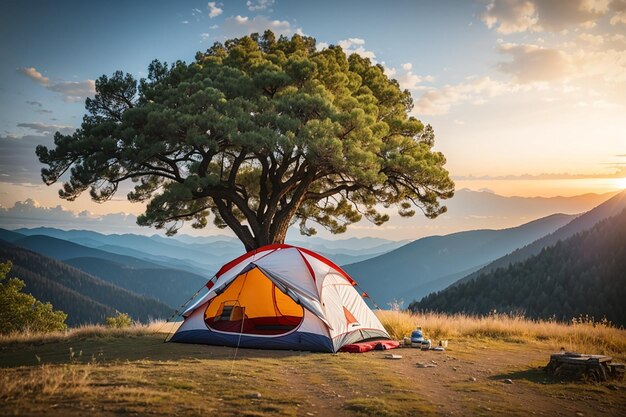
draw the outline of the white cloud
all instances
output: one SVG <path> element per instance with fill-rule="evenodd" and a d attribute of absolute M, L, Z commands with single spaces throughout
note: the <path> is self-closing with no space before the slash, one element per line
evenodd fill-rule
<path fill-rule="evenodd" d="M 200 34 L 201 40 L 201 42 L 206 42 L 210 37 L 209 33 L 204 32 L 206 33 L 202 33 Z"/>
<path fill-rule="evenodd" d="M 328 48 L 329 44 L 325 42 L 317 42 L 316 47 L 317 50 L 320 51 L 326 48 Z"/>
<path fill-rule="evenodd" d="M 348 56 L 354 53 L 359 55 L 364 58 L 369 58 L 372 62 L 376 63 L 375 57 L 376 57 L 375 53 L 372 51 L 364 49 L 365 40 L 360 38 L 349 38 L 344 40 L 341 40 L 336 44 L 341 47 Z"/>
<path fill-rule="evenodd" d="M 410 63 L 405 63 L 401 64 L 401 67 L 406 71 L 410 71 L 412 68 L 412 64 Z"/>
<path fill-rule="evenodd" d="M 32 227 L 56 227 L 64 229 L 81 228 L 98 231 L 115 232 L 131 231 L 135 233 L 154 233 L 154 229 L 142 228 L 136 224 L 136 216 L 125 213 L 114 213 L 103 215 L 95 214 L 86 210 L 78 212 L 67 209 L 60 205 L 53 207 L 45 207 L 35 200 L 30 198 L 23 201 L 16 201 L 12 207 L 6 208 L 0 206 L 0 226 L 9 228 Z"/>
<path fill-rule="evenodd" d="M 248 10 L 253 11 L 257 11 L 264 10 L 271 7 L 274 3 L 274 0 L 248 0 L 246 3 Z"/>
<path fill-rule="evenodd" d="M 570 83 L 574 81 L 579 82 L 586 80 L 594 82 L 597 88 L 607 91 L 614 90 L 613 84 L 626 82 L 626 37 L 619 34 L 596 35 L 582 34 L 577 38 L 590 46 L 585 48 L 578 47 L 576 44 L 564 45 L 564 49 L 556 49 L 527 44 L 501 43 L 498 48 L 501 53 L 508 55 L 513 59 L 498 64 L 498 69 L 513 76 L 515 81 L 523 84 L 537 82 L 562 81 Z M 583 84 L 586 90 L 591 91 L 592 84 Z"/>
<path fill-rule="evenodd" d="M 44 76 L 34 67 L 24 67 L 17 71 L 26 76 L 38 84 L 51 91 L 59 93 L 64 96 L 64 100 L 68 102 L 76 102 L 84 100 L 87 97 L 93 96 L 95 93 L 95 83 L 93 80 L 77 81 L 53 81 L 49 78 Z"/>
<path fill-rule="evenodd" d="M 402 89 L 416 90 L 422 88 L 419 84 L 423 82 L 424 78 L 415 74 L 411 71 L 406 71 L 397 77 L 396 78 Z"/>
<path fill-rule="evenodd" d="M 447 85 L 437 88 L 428 88 L 416 99 L 413 111 L 417 116 L 430 115 L 440 115 L 447 114 L 453 106 L 468 102 L 476 104 L 486 102 L 486 98 L 492 98 L 507 92 L 519 90 L 519 87 L 495 80 L 489 77 L 482 77 L 480 78 L 469 78 L 464 82 L 453 85 Z"/>
<path fill-rule="evenodd" d="M 216 2 L 209 2 L 208 1 L 207 6 L 209 10 L 209 17 L 212 18 L 216 17 L 222 14 L 223 13 L 223 9 L 219 7 L 218 6 Z"/>
<path fill-rule="evenodd" d="M 246 16 L 237 15 L 237 16 L 227 18 L 224 22 L 223 27 L 224 35 L 227 37 L 236 37 L 248 35 L 251 33 L 262 33 L 267 29 L 271 30 L 278 35 L 289 35 L 293 33 L 292 29 L 289 22 L 285 20 L 271 20 L 264 16 L 260 15 L 256 16 L 252 19 Z"/>
<path fill-rule="evenodd" d="M 180 22 L 183 24 L 187 24 L 190 22 L 186 20 L 184 20 Z"/>
<path fill-rule="evenodd" d="M 500 52 L 511 56 L 513 60 L 506 62 L 502 62 L 498 64 L 498 68 L 503 72 L 513 75 L 517 82 L 522 83 L 538 82 L 560 80 L 568 76 L 572 70 L 572 67 L 568 56 L 560 50 L 552 49 L 530 44 L 523 44 L 503 43 L 498 48 Z"/>
<path fill-rule="evenodd" d="M 613 0 L 610 5 L 611 11 L 615 13 L 610 20 L 610 24 L 613 25 L 622 24 L 626 24 L 626 0 Z"/>
<path fill-rule="evenodd" d="M 480 16 L 488 28 L 495 28 L 498 32 L 507 34 L 528 31 L 536 32 L 545 31 L 561 31 L 578 27 L 593 27 L 599 19 L 608 12 L 610 0 L 558 0 L 554 1 L 540 0 L 492 0 L 487 4 L 485 12 Z"/>

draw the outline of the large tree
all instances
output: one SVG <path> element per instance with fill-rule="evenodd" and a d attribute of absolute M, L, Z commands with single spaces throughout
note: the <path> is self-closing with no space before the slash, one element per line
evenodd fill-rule
<path fill-rule="evenodd" d="M 416 206 L 432 219 L 446 210 L 438 201 L 453 196 L 454 185 L 444 167 L 444 154 L 433 151 L 434 131 L 409 114 L 413 107 L 411 94 L 385 75 L 382 67 L 354 53 L 348 57 L 338 45 L 317 51 L 314 38 L 298 36 L 276 38 L 269 30 L 260 37 L 256 34 L 215 44 L 189 64 L 180 61 L 170 66 L 153 60 L 148 69 L 148 77 L 137 82 L 132 75 L 115 72 L 112 77 L 102 76 L 96 82 L 96 97 L 86 100 L 87 113 L 80 128 L 72 135 L 55 134 L 55 148 L 37 147 L 39 161 L 49 166 L 41 171 L 45 184 L 56 183 L 70 169 L 70 175 L 58 194 L 71 201 L 89 188 L 92 199 L 102 202 L 111 198 L 125 179 L 136 183 L 127 198 L 134 202 L 147 202 L 146 212 L 137 218 L 140 225 L 163 227 L 171 235 L 187 220 L 195 229 L 205 227 L 210 214 L 218 228 L 230 227 L 248 251 L 266 244 L 283 242 L 289 226 L 298 221 L 302 234 L 313 235 L 312 221 L 335 233 L 344 232 L 349 224 L 359 221 L 363 216 L 379 226 L 390 218 L 379 209 L 397 205 L 400 216 L 414 216 Z"/>

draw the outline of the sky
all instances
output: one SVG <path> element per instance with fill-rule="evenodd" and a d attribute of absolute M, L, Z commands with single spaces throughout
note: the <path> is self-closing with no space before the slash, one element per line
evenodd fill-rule
<path fill-rule="evenodd" d="M 39 206 L 107 216 L 122 212 L 137 215 L 144 207 L 126 202 L 124 194 L 105 204 L 93 203 L 86 195 L 71 203 L 57 198 L 58 186 L 43 186 L 34 149 L 39 144 L 51 145 L 53 132 L 71 133 L 81 122 L 85 98 L 94 95 L 95 78 L 121 70 L 143 78 L 152 59 L 192 61 L 196 51 L 203 51 L 215 42 L 269 29 L 288 36 L 298 33 L 317 38 L 319 48 L 336 43 L 349 53 L 359 53 L 384 66 L 386 73 L 412 92 L 415 105 L 412 114 L 436 129 L 436 149 L 446 154 L 448 168 L 459 189 L 488 190 L 504 196 L 572 196 L 588 193 L 606 193 L 626 188 L 626 0 L 584 0 L 346 1 L 231 0 L 219 2 L 193 1 L 109 1 L 105 2 L 4 0 L 0 17 L 0 205 L 7 209 L 31 200 Z"/>

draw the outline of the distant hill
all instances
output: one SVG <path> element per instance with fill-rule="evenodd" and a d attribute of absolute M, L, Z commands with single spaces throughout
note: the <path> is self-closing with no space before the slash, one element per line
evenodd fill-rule
<path fill-rule="evenodd" d="M 162 267 L 178 269 L 210 277 L 227 261 L 243 254 L 244 248 L 238 239 L 225 236 L 194 237 L 183 235 L 172 238 L 156 235 L 148 236 L 132 234 L 106 234 L 85 230 L 63 230 L 46 227 L 40 227 L 32 229 L 18 229 L 14 232 L 29 236 L 39 235 L 52 237 L 107 252 L 134 257 Z M 344 264 L 358 262 L 389 251 L 403 245 L 409 241 L 394 241 L 376 238 L 355 238 L 331 240 L 316 238 L 290 240 L 289 243 L 306 247 L 324 255 L 338 264 Z M 102 254 L 93 257 L 110 259 Z"/>
<path fill-rule="evenodd" d="M 18 277 L 26 282 L 25 292 L 30 293 L 38 299 L 44 302 L 51 302 L 55 308 L 65 311 L 68 315 L 67 323 L 73 326 L 81 324 L 94 323 L 102 323 L 106 316 L 114 315 L 116 310 L 127 313 L 133 318 L 144 322 L 154 318 L 166 318 L 171 314 L 172 309 L 160 301 L 144 297 L 104 281 L 57 260 L 14 245 L 3 240 L 0 243 L 0 262 L 9 260 L 13 263 L 13 267 L 9 275 Z"/>
<path fill-rule="evenodd" d="M 42 235 L 34 235 L 15 240 L 11 242 L 16 245 L 33 251 L 62 261 L 68 259 L 82 257 L 90 257 L 104 259 L 116 262 L 131 268 L 152 268 L 157 266 L 156 264 L 128 256 L 116 254 L 84 246 L 64 240 Z"/>
<path fill-rule="evenodd" d="M 557 214 L 513 228 L 500 230 L 478 230 L 461 232 L 443 236 L 434 236 L 420 239 L 380 256 L 361 262 L 344 266 L 344 268 L 376 302 L 383 307 L 389 302 L 402 299 L 408 302 L 422 297 L 430 292 L 442 289 L 476 269 L 495 259 L 540 237 L 552 232 L 572 220 L 575 216 Z"/>
<path fill-rule="evenodd" d="M 177 307 L 193 295 L 195 291 L 209 280 L 212 274 L 201 275 L 173 268 L 167 268 L 157 264 L 130 256 L 118 254 L 84 246 L 61 239 L 41 235 L 26 236 L 13 232 L 0 229 L 0 238 L 11 239 L 13 244 L 62 261 L 98 278 L 141 295 L 157 299 L 173 307 Z M 141 253 L 132 249 L 116 248 L 123 253 L 132 254 Z"/>
<path fill-rule="evenodd" d="M 626 242 L 626 209 L 616 216 L 602 221 L 589 230 L 576 234 L 545 249 L 524 261 L 480 275 L 475 279 L 430 295 L 410 307 L 414 310 L 431 310 L 452 313 L 459 312 L 485 314 L 494 309 L 500 312 L 518 312 L 532 318 L 548 318 L 554 316 L 558 319 L 566 321 L 581 314 L 587 314 L 598 320 L 604 316 L 617 325 L 626 325 Z"/>
<path fill-rule="evenodd" d="M 97 277 L 138 294 L 157 299 L 173 307 L 178 307 L 187 300 L 201 287 L 207 282 L 210 277 L 204 277 L 184 271 L 178 270 L 155 268 L 132 268 L 104 259 L 84 257 L 65 260 L 66 263 Z"/>
<path fill-rule="evenodd" d="M 459 280 L 454 284 L 459 284 L 474 279 L 481 274 L 485 274 L 498 268 L 506 267 L 512 263 L 519 262 L 539 253 L 543 249 L 569 237 L 579 232 L 589 229 L 602 220 L 616 215 L 626 208 L 626 191 L 623 191 L 591 210 L 576 218 L 556 231 L 541 238 L 490 263 L 479 270 L 474 272 Z"/>

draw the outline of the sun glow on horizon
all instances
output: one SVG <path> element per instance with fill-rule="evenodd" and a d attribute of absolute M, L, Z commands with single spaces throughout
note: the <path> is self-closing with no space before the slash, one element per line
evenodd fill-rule
<path fill-rule="evenodd" d="M 619 178 L 615 179 L 615 183 L 618 188 L 622 189 L 626 189 L 626 177 L 622 177 L 624 178 Z"/>

